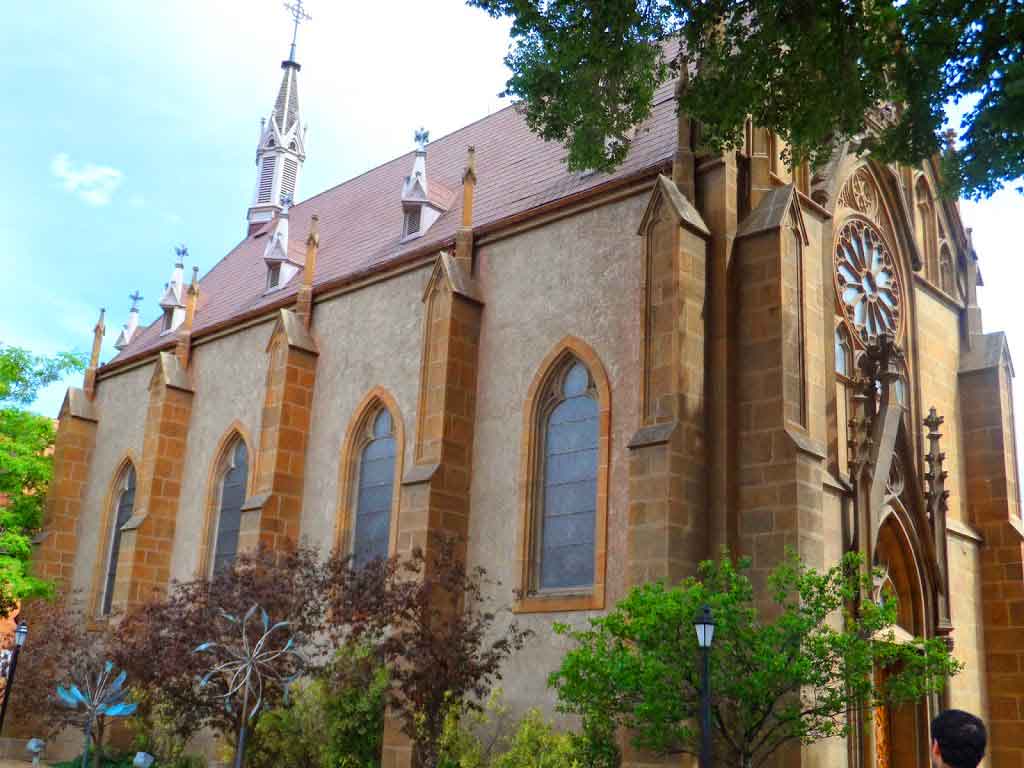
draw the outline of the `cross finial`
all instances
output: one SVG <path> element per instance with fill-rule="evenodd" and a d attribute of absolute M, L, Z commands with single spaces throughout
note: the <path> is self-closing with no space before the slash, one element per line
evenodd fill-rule
<path fill-rule="evenodd" d="M 298 26 L 304 21 L 313 19 L 305 10 L 302 0 L 294 0 L 294 2 L 285 2 L 284 6 L 288 11 L 294 22 L 293 33 L 293 38 L 290 49 L 289 60 L 294 62 L 295 58 Z"/>
<path fill-rule="evenodd" d="M 414 132 L 414 140 L 419 150 L 423 150 L 429 142 L 429 131 L 422 126 Z"/>
<path fill-rule="evenodd" d="M 138 290 L 136 290 L 128 296 L 132 302 L 132 305 L 130 311 L 137 311 L 137 306 L 138 302 L 144 298 Z"/>
<path fill-rule="evenodd" d="M 188 255 L 188 251 L 187 247 L 183 244 L 175 247 L 175 251 L 177 258 L 178 266 L 182 266 L 185 259 Z"/>

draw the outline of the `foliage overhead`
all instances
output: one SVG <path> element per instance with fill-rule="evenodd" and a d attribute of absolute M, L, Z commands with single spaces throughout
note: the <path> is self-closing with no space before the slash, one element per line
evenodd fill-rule
<path fill-rule="evenodd" d="M 701 564 L 699 576 L 672 588 L 657 582 L 637 587 L 606 616 L 591 620 L 590 629 L 557 628 L 576 643 L 550 679 L 563 711 L 582 715 L 584 726 L 611 734 L 615 725 L 633 729 L 637 745 L 663 754 L 698 753 L 701 663 L 693 621 L 704 604 L 712 607 L 716 627 L 710 661 L 715 754 L 721 764 L 745 768 L 764 765 L 785 742 L 809 743 L 834 736 L 844 736 L 862 714 L 884 704 L 914 700 L 939 691 L 960 666 L 941 639 L 897 642 L 893 630 L 898 608 L 892 599 L 878 604 L 857 597 L 871 593 L 871 577 L 860 576 L 860 555 L 850 554 L 838 565 L 822 573 L 806 567 L 792 554 L 768 578 L 772 604 L 767 616 L 759 616 L 752 585 L 744 572 L 748 562 L 735 567 L 729 558 Z M 883 682 L 876 681 L 875 669 L 887 670 Z"/>
<path fill-rule="evenodd" d="M 825 161 L 839 142 L 853 140 L 883 159 L 916 164 L 944 148 L 945 109 L 950 102 L 971 101 L 959 129 L 959 150 L 945 164 L 950 185 L 973 199 L 990 196 L 1003 185 L 1024 175 L 1024 3 L 1019 0 L 885 0 L 875 3 L 822 3 L 811 0 L 704 0 L 467 0 L 495 17 L 511 16 L 514 47 L 505 59 L 512 72 L 505 93 L 523 99 L 528 125 L 546 139 L 567 141 L 569 169 L 611 170 L 626 157 L 632 130 L 650 114 L 656 90 L 685 65 L 690 76 L 678 106 L 699 122 L 701 141 L 713 151 L 740 147 L 747 118 L 780 136 L 791 147 L 790 161 Z M 885 104 L 900 105 L 890 118 L 871 124 Z"/>
<path fill-rule="evenodd" d="M 23 349 L 0 344 L 0 617 L 9 614 L 18 600 L 49 594 L 50 585 L 30 575 L 28 566 L 32 550 L 31 537 L 42 525 L 44 500 L 52 474 L 52 459 L 48 454 L 53 445 L 55 434 L 52 420 L 29 412 L 23 408 L 34 401 L 39 389 L 59 379 L 66 373 L 83 368 L 83 359 L 76 354 L 64 353 L 51 357 L 35 356 Z"/>

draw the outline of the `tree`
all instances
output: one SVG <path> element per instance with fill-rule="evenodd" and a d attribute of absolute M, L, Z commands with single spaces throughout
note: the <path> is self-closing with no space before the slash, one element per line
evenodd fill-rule
<path fill-rule="evenodd" d="M 231 644 L 237 641 L 238 626 L 222 619 L 226 615 L 244 614 L 252 605 L 260 606 L 276 621 L 287 621 L 298 646 L 310 649 L 310 657 L 315 657 L 324 642 L 317 636 L 325 617 L 323 565 L 315 549 L 302 548 L 278 555 L 264 550 L 239 556 L 230 568 L 217 573 L 213 578 L 173 584 L 167 595 L 130 610 L 116 628 L 112 654 L 115 665 L 127 672 L 133 685 L 141 691 L 142 717 L 150 717 L 158 709 L 169 739 L 183 745 L 201 728 L 208 727 L 235 740 L 241 725 L 239 708 L 228 712 L 220 689 L 212 685 L 200 687 L 197 682 L 212 666 L 209 657 L 193 652 L 203 642 Z M 272 687 L 264 693 L 269 705 L 280 701 L 282 691 Z"/>
<path fill-rule="evenodd" d="M 76 723 L 75 713 L 60 703 L 55 695 L 57 685 L 70 686 L 75 680 L 87 677 L 102 665 L 108 652 L 108 634 L 104 631 L 86 631 L 87 619 L 79 609 L 76 596 L 62 595 L 53 599 L 30 599 L 23 604 L 19 615 L 30 625 L 30 632 L 19 661 L 17 683 L 12 690 L 11 710 L 21 731 L 31 730 L 32 734 L 49 738 L 66 726 Z"/>
<path fill-rule="evenodd" d="M 41 526 L 44 500 L 52 474 L 52 459 L 49 454 L 55 440 L 55 430 L 51 419 L 31 413 L 23 408 L 35 400 L 39 389 L 84 366 L 84 361 L 78 354 L 64 353 L 51 357 L 35 356 L 23 349 L 0 344 L 0 617 L 8 615 L 19 600 L 49 594 L 51 585 L 30 575 L 28 566 L 31 553 L 31 537 Z"/>
<path fill-rule="evenodd" d="M 493 16 L 511 16 L 514 47 L 505 59 L 512 72 L 505 93 L 523 99 L 528 125 L 546 139 L 567 141 L 569 169 L 611 170 L 625 158 L 632 129 L 650 114 L 655 89 L 686 66 L 690 80 L 680 92 L 679 108 L 699 122 L 701 141 L 716 152 L 740 146 L 747 118 L 780 136 L 790 147 L 790 162 L 821 163 L 839 142 L 852 139 L 881 158 L 914 165 L 944 148 L 945 107 L 966 98 L 976 100 L 960 124 L 960 150 L 948 156 L 946 179 L 970 198 L 985 198 L 1024 173 L 1024 8 L 1020 0 L 886 0 L 876 3 L 823 3 L 812 0 L 708 0 L 701 3 L 663 0 L 467 0 Z M 886 104 L 899 105 L 878 130 L 869 120 Z"/>
<path fill-rule="evenodd" d="M 496 615 L 486 607 L 485 589 L 498 586 L 481 566 L 468 570 L 461 559 L 457 540 L 448 537 L 431 557 L 417 548 L 408 560 L 400 561 L 399 578 L 388 586 L 390 610 L 386 619 L 390 629 L 378 639 L 381 657 L 388 665 L 392 681 L 388 699 L 389 707 L 401 722 L 402 731 L 413 741 L 414 763 L 422 768 L 436 768 L 440 762 L 440 746 L 447 716 L 452 706 L 479 711 L 493 684 L 501 679 L 501 665 L 512 653 L 522 648 L 532 633 L 513 623 L 501 628 L 495 626 Z"/>
<path fill-rule="evenodd" d="M 752 584 L 743 571 L 750 563 L 735 567 L 727 557 L 700 565 L 699 578 L 689 578 L 676 588 L 653 582 L 636 588 L 606 616 L 591 620 L 591 628 L 577 631 L 561 625 L 557 630 L 576 644 L 550 679 L 563 711 L 582 715 L 585 727 L 611 734 L 615 725 L 634 729 L 636 745 L 663 754 L 698 753 L 701 665 L 693 622 L 703 604 L 711 605 L 716 625 L 711 660 L 711 686 L 716 760 L 725 765 L 747 768 L 763 765 L 784 743 L 805 743 L 848 734 L 864 714 L 882 705 L 915 700 L 943 689 L 946 679 L 960 668 L 940 639 L 897 642 L 892 631 L 898 608 L 892 599 L 878 604 L 862 597 L 871 594 L 871 577 L 860 576 L 861 556 L 852 553 L 823 574 L 806 567 L 793 555 L 769 575 L 770 617 L 757 615 Z M 885 670 L 884 678 L 876 678 L 876 670 Z"/>

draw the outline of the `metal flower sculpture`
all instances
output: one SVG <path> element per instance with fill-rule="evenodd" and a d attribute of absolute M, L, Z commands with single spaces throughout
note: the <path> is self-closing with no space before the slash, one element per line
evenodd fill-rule
<path fill-rule="evenodd" d="M 59 685 L 56 690 L 57 697 L 62 704 L 70 709 L 83 709 L 85 738 L 82 759 L 82 768 L 86 768 L 90 742 L 94 731 L 101 726 L 100 717 L 125 717 L 134 714 L 137 708 L 137 704 L 125 701 L 128 691 L 124 686 L 127 674 L 123 671 L 116 675 L 112 662 L 107 661 L 94 681 L 87 678 L 81 685 L 73 684 L 68 688 Z M 97 751 L 100 747 L 98 738 Z"/>
<path fill-rule="evenodd" d="M 267 682 L 281 687 L 287 700 L 289 685 L 297 679 L 304 663 L 303 657 L 294 649 L 294 638 L 286 632 L 290 622 L 284 621 L 271 624 L 268 614 L 261 607 L 253 605 L 241 620 L 222 611 L 222 615 L 227 621 L 240 626 L 240 644 L 234 645 L 211 642 L 200 644 L 193 653 L 212 653 L 220 660 L 199 682 L 201 689 L 215 679 L 221 680 L 226 691 L 222 694 L 228 712 L 234 712 L 235 700 L 241 697 L 240 726 L 234 764 L 235 768 L 240 768 L 243 764 L 248 721 L 254 717 L 264 703 L 264 687 Z M 255 627 L 261 632 L 255 641 L 250 640 L 249 625 L 258 614 L 260 621 Z M 250 706 L 250 701 L 254 696 L 256 702 Z"/>

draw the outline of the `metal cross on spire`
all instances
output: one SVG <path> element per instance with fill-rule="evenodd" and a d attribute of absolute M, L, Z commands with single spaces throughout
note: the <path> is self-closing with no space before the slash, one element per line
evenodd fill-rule
<path fill-rule="evenodd" d="M 298 25 L 304 21 L 312 20 L 312 17 L 305 10 L 302 0 L 294 0 L 294 2 L 287 2 L 283 5 L 288 11 L 294 22 L 293 33 L 293 38 L 290 49 L 289 61 L 295 61 Z"/>
<path fill-rule="evenodd" d="M 144 298 L 138 290 L 136 290 L 128 296 L 131 299 L 132 303 L 131 311 L 136 311 L 138 302 Z"/>

